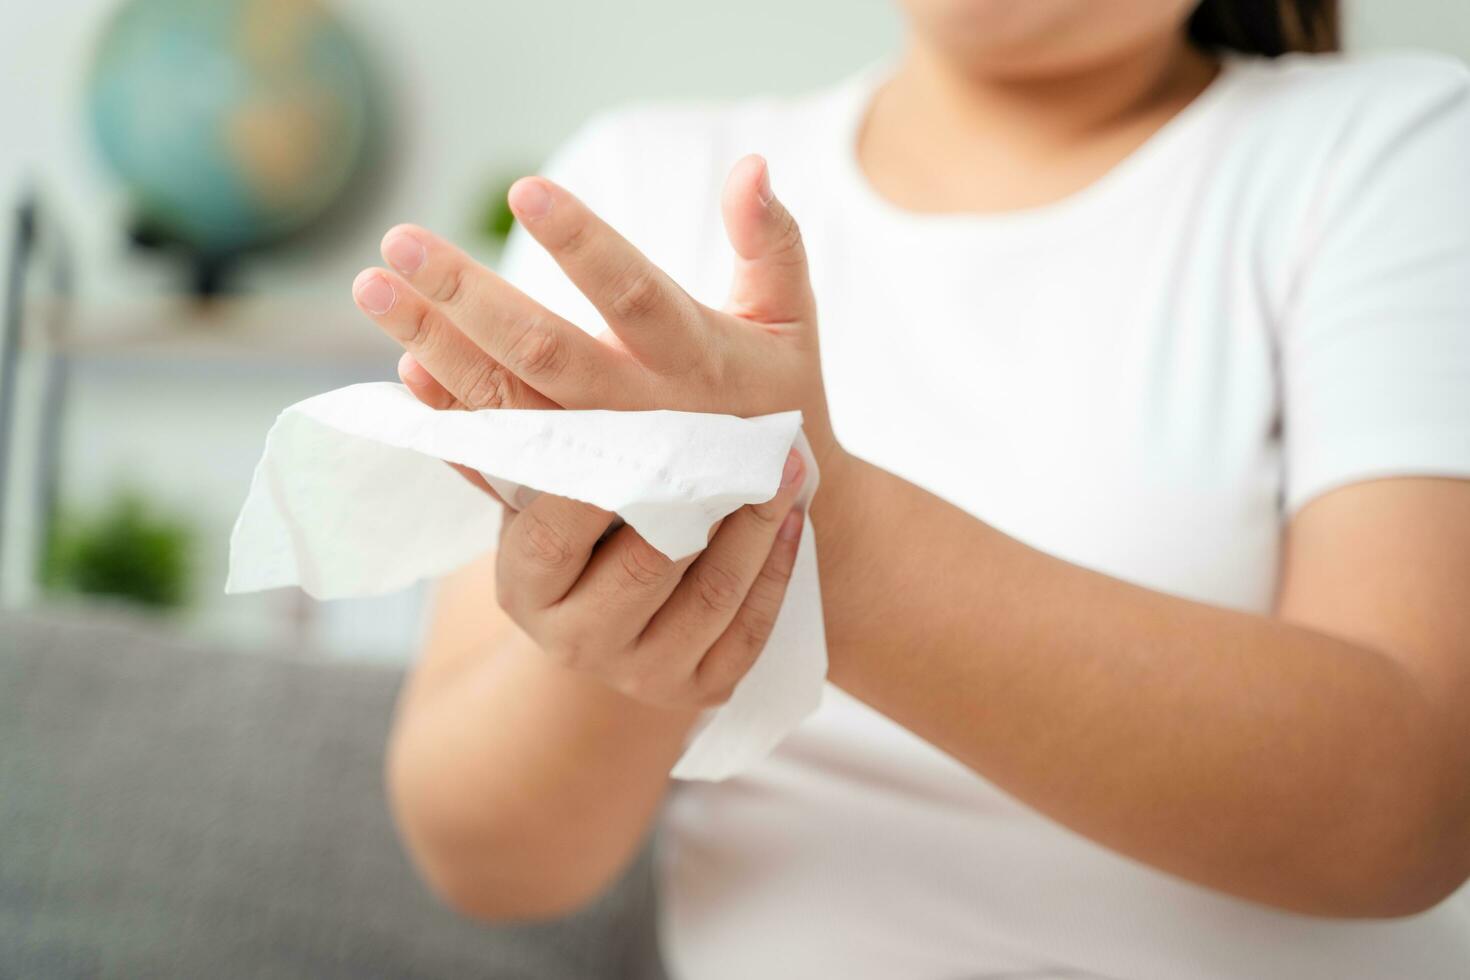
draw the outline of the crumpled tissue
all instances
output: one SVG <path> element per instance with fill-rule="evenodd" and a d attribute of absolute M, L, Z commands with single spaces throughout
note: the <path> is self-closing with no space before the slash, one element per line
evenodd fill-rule
<path fill-rule="evenodd" d="M 801 507 L 816 489 L 818 475 L 795 411 L 755 418 L 666 411 L 435 411 L 420 403 L 402 385 L 372 382 L 331 391 L 287 407 L 273 425 L 232 535 L 226 592 L 236 593 L 296 585 L 318 599 L 378 595 L 447 573 L 496 547 L 501 505 L 445 464 L 444 460 L 474 468 L 514 507 L 524 507 L 540 491 L 575 498 L 615 513 L 663 553 L 676 560 L 703 549 L 711 524 L 746 504 L 771 499 L 790 449 L 801 451 L 808 466 Z M 806 521 L 786 598 L 765 649 L 726 703 L 706 713 L 672 772 L 675 778 L 717 780 L 734 775 L 761 759 L 820 704 L 827 661 L 812 525 Z"/>

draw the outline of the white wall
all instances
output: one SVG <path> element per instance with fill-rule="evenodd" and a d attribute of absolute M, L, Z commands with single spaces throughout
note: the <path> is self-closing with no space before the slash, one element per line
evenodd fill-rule
<path fill-rule="evenodd" d="M 1348 15 L 1345 32 L 1350 46 L 1366 49 L 1392 47 L 1426 47 L 1442 50 L 1470 61 L 1470 4 L 1463 0 L 1348 0 Z"/>
<path fill-rule="evenodd" d="M 354 209 L 356 217 L 337 237 L 253 266 L 249 283 L 278 292 L 331 290 L 372 255 L 377 231 L 398 220 L 414 220 L 463 238 L 495 175 L 536 162 L 591 112 L 638 99 L 726 97 L 749 93 L 795 91 L 822 83 L 897 49 L 902 26 L 890 0 L 744 0 L 734 3 L 681 0 L 420 0 L 335 0 L 331 3 L 374 55 L 395 110 L 382 194 Z M 96 166 L 81 109 L 84 72 L 100 23 L 116 0 L 4 0 L 0 42 L 0 205 L 6 209 L 25 174 L 40 181 L 77 240 L 88 295 L 102 298 L 170 287 L 173 273 L 153 262 L 130 259 L 119 234 L 122 210 L 116 190 Z M 1356 48 L 1422 44 L 1470 57 L 1470 4 L 1462 0 L 1357 0 L 1348 4 L 1348 37 Z"/>
<path fill-rule="evenodd" d="M 329 3 L 371 51 L 393 106 L 384 195 L 361 203 L 353 229 L 332 247 L 293 252 L 254 269 L 253 283 L 274 290 L 323 290 L 372 258 L 378 231 L 399 220 L 412 220 L 462 236 L 494 177 L 508 168 L 534 165 L 592 111 L 637 99 L 723 97 L 762 91 L 796 91 L 836 78 L 895 47 L 899 22 L 886 0 L 747 0 L 735 4 L 681 0 L 536 0 L 530 3 L 501 0 L 335 0 Z M 154 263 L 127 262 L 118 234 L 121 201 L 96 164 L 81 110 L 85 67 L 104 13 L 116 6 L 112 0 L 5 1 L 0 47 L 0 202 L 8 201 L 23 172 L 38 175 L 77 238 L 92 296 L 131 294 L 145 284 L 160 289 L 168 280 Z"/>

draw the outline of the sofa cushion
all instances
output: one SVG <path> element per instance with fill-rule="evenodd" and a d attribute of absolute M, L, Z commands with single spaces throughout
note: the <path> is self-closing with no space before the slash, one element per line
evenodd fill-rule
<path fill-rule="evenodd" d="M 391 829 L 382 789 L 382 755 L 400 671 L 386 665 L 209 650 L 132 622 L 64 622 L 57 618 L 12 615 L 0 618 L 0 977 L 413 978 L 615 978 L 657 975 L 647 856 L 608 897 L 571 920 L 547 925 L 495 929 L 467 921 L 436 904 L 413 874 Z"/>

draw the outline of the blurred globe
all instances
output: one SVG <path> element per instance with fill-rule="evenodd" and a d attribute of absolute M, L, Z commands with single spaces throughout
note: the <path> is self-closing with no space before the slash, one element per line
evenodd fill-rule
<path fill-rule="evenodd" d="M 88 87 L 91 121 L 105 159 L 131 192 L 139 221 L 151 237 L 185 245 L 204 261 L 219 262 L 242 251 L 275 243 L 310 225 L 338 198 L 361 164 L 368 142 L 370 91 L 366 63 L 349 35 L 318 0 L 129 0 L 118 9 L 103 33 Z"/>

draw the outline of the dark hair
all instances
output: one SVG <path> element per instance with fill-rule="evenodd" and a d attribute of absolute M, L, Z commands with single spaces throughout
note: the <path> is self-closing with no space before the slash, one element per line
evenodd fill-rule
<path fill-rule="evenodd" d="M 1220 49 L 1273 57 L 1289 52 L 1322 52 L 1339 50 L 1339 0 L 1202 0 L 1187 23 L 1188 36 L 1198 46 L 1207 49 Z"/>

